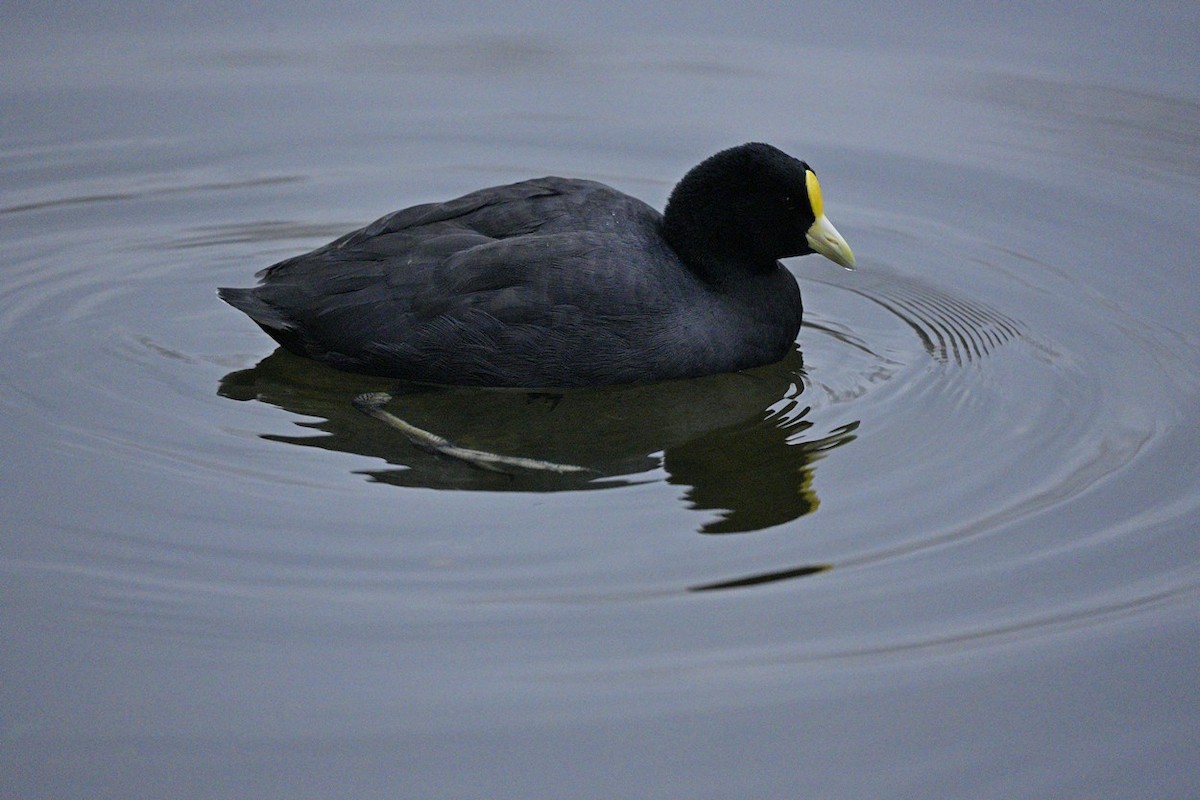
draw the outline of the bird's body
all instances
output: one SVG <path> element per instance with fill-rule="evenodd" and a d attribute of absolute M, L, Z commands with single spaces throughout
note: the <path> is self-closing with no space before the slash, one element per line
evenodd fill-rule
<path fill-rule="evenodd" d="M 534 387 L 567 387 L 655 381 L 731 371 L 776 361 L 789 351 L 801 326 L 801 298 L 795 279 L 776 259 L 814 251 L 804 238 L 824 215 L 813 213 L 808 166 L 766 145 L 745 145 L 760 149 L 788 175 L 772 181 L 749 175 L 751 200 L 765 190 L 771 204 L 785 202 L 805 208 L 784 236 L 752 229 L 777 209 L 723 206 L 726 177 L 746 178 L 744 171 L 717 170 L 718 185 L 679 183 L 664 216 L 642 202 L 597 182 L 551 177 L 481 190 L 447 202 L 417 206 L 396 212 L 308 254 L 286 260 L 260 272 L 261 285 L 251 289 L 220 289 L 221 298 L 243 311 L 286 348 L 345 370 L 443 384 Z M 727 214 L 751 224 L 729 228 Z M 703 163 L 693 174 L 736 147 Z"/>

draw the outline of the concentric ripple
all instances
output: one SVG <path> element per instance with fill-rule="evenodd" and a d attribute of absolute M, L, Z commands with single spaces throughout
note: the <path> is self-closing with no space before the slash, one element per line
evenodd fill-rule
<path fill-rule="evenodd" d="M 957 296 L 911 277 L 868 273 L 857 280 L 853 286 L 842 284 L 842 288 L 879 305 L 911 328 L 927 353 L 938 362 L 959 365 L 979 361 L 1004 344 L 1020 337 L 1024 328 L 1022 324 L 979 301 Z"/>

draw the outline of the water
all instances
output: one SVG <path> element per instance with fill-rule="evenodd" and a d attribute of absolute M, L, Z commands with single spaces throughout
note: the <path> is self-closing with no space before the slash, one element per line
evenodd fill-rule
<path fill-rule="evenodd" d="M 299 13 L 274 6 L 56 14 L 5 9 L 0 100 L 0 296 L 2 453 L 0 788 L 15 797 L 1191 797 L 1200 792 L 1197 599 L 1200 594 L 1200 289 L 1195 278 L 1200 172 L 1195 7 L 999 12 L 918 6 L 900 20 L 863 6 L 782 11 L 743 5 L 693 9 L 667 20 L 636 4 L 603 18 L 569 5 L 554 15 L 519 4 L 500 22 L 450 4 L 433 20 L 424 7 Z M 748 373 L 652 386 L 563 393 L 462 390 L 399 396 L 393 409 L 461 445 L 590 466 L 590 476 L 498 475 L 426 453 L 348 404 L 357 392 L 392 389 L 387 381 L 340 374 L 283 353 L 213 291 L 402 206 L 548 172 L 603 180 L 661 207 L 675 179 L 706 154 L 756 138 L 808 159 L 821 174 L 829 212 L 860 258 L 854 274 L 812 257 L 793 261 L 807 312 L 794 356 Z"/>

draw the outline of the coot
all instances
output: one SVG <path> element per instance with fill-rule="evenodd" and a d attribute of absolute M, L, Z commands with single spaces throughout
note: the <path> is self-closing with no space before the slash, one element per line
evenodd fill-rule
<path fill-rule="evenodd" d="M 788 353 L 798 334 L 803 309 L 798 284 L 778 259 L 816 252 L 849 269 L 854 265 L 852 250 L 825 216 L 817 176 L 807 164 L 767 144 L 751 143 L 718 152 L 689 171 L 672 191 L 663 215 L 639 200 L 594 181 L 549 177 L 480 190 L 447 202 L 420 205 L 395 212 L 307 254 L 287 259 L 258 273 L 259 287 L 219 289 L 219 297 L 242 311 L 285 348 L 343 370 L 442 384 L 520 387 L 575 387 L 649 382 L 727 372 L 775 362 Z"/>

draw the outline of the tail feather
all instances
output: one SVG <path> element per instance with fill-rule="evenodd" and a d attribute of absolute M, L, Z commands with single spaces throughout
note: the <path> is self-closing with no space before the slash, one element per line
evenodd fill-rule
<path fill-rule="evenodd" d="M 286 349 L 299 355 L 312 356 L 309 344 L 293 322 L 287 318 L 276 308 L 259 297 L 255 289 L 231 288 L 224 287 L 218 289 L 218 297 L 249 316 L 267 334 Z"/>
<path fill-rule="evenodd" d="M 279 310 L 259 297 L 255 289 L 235 288 L 224 287 L 217 290 L 219 298 L 246 314 L 269 333 L 276 331 L 287 331 L 293 328 L 292 323 L 280 314 Z"/>

